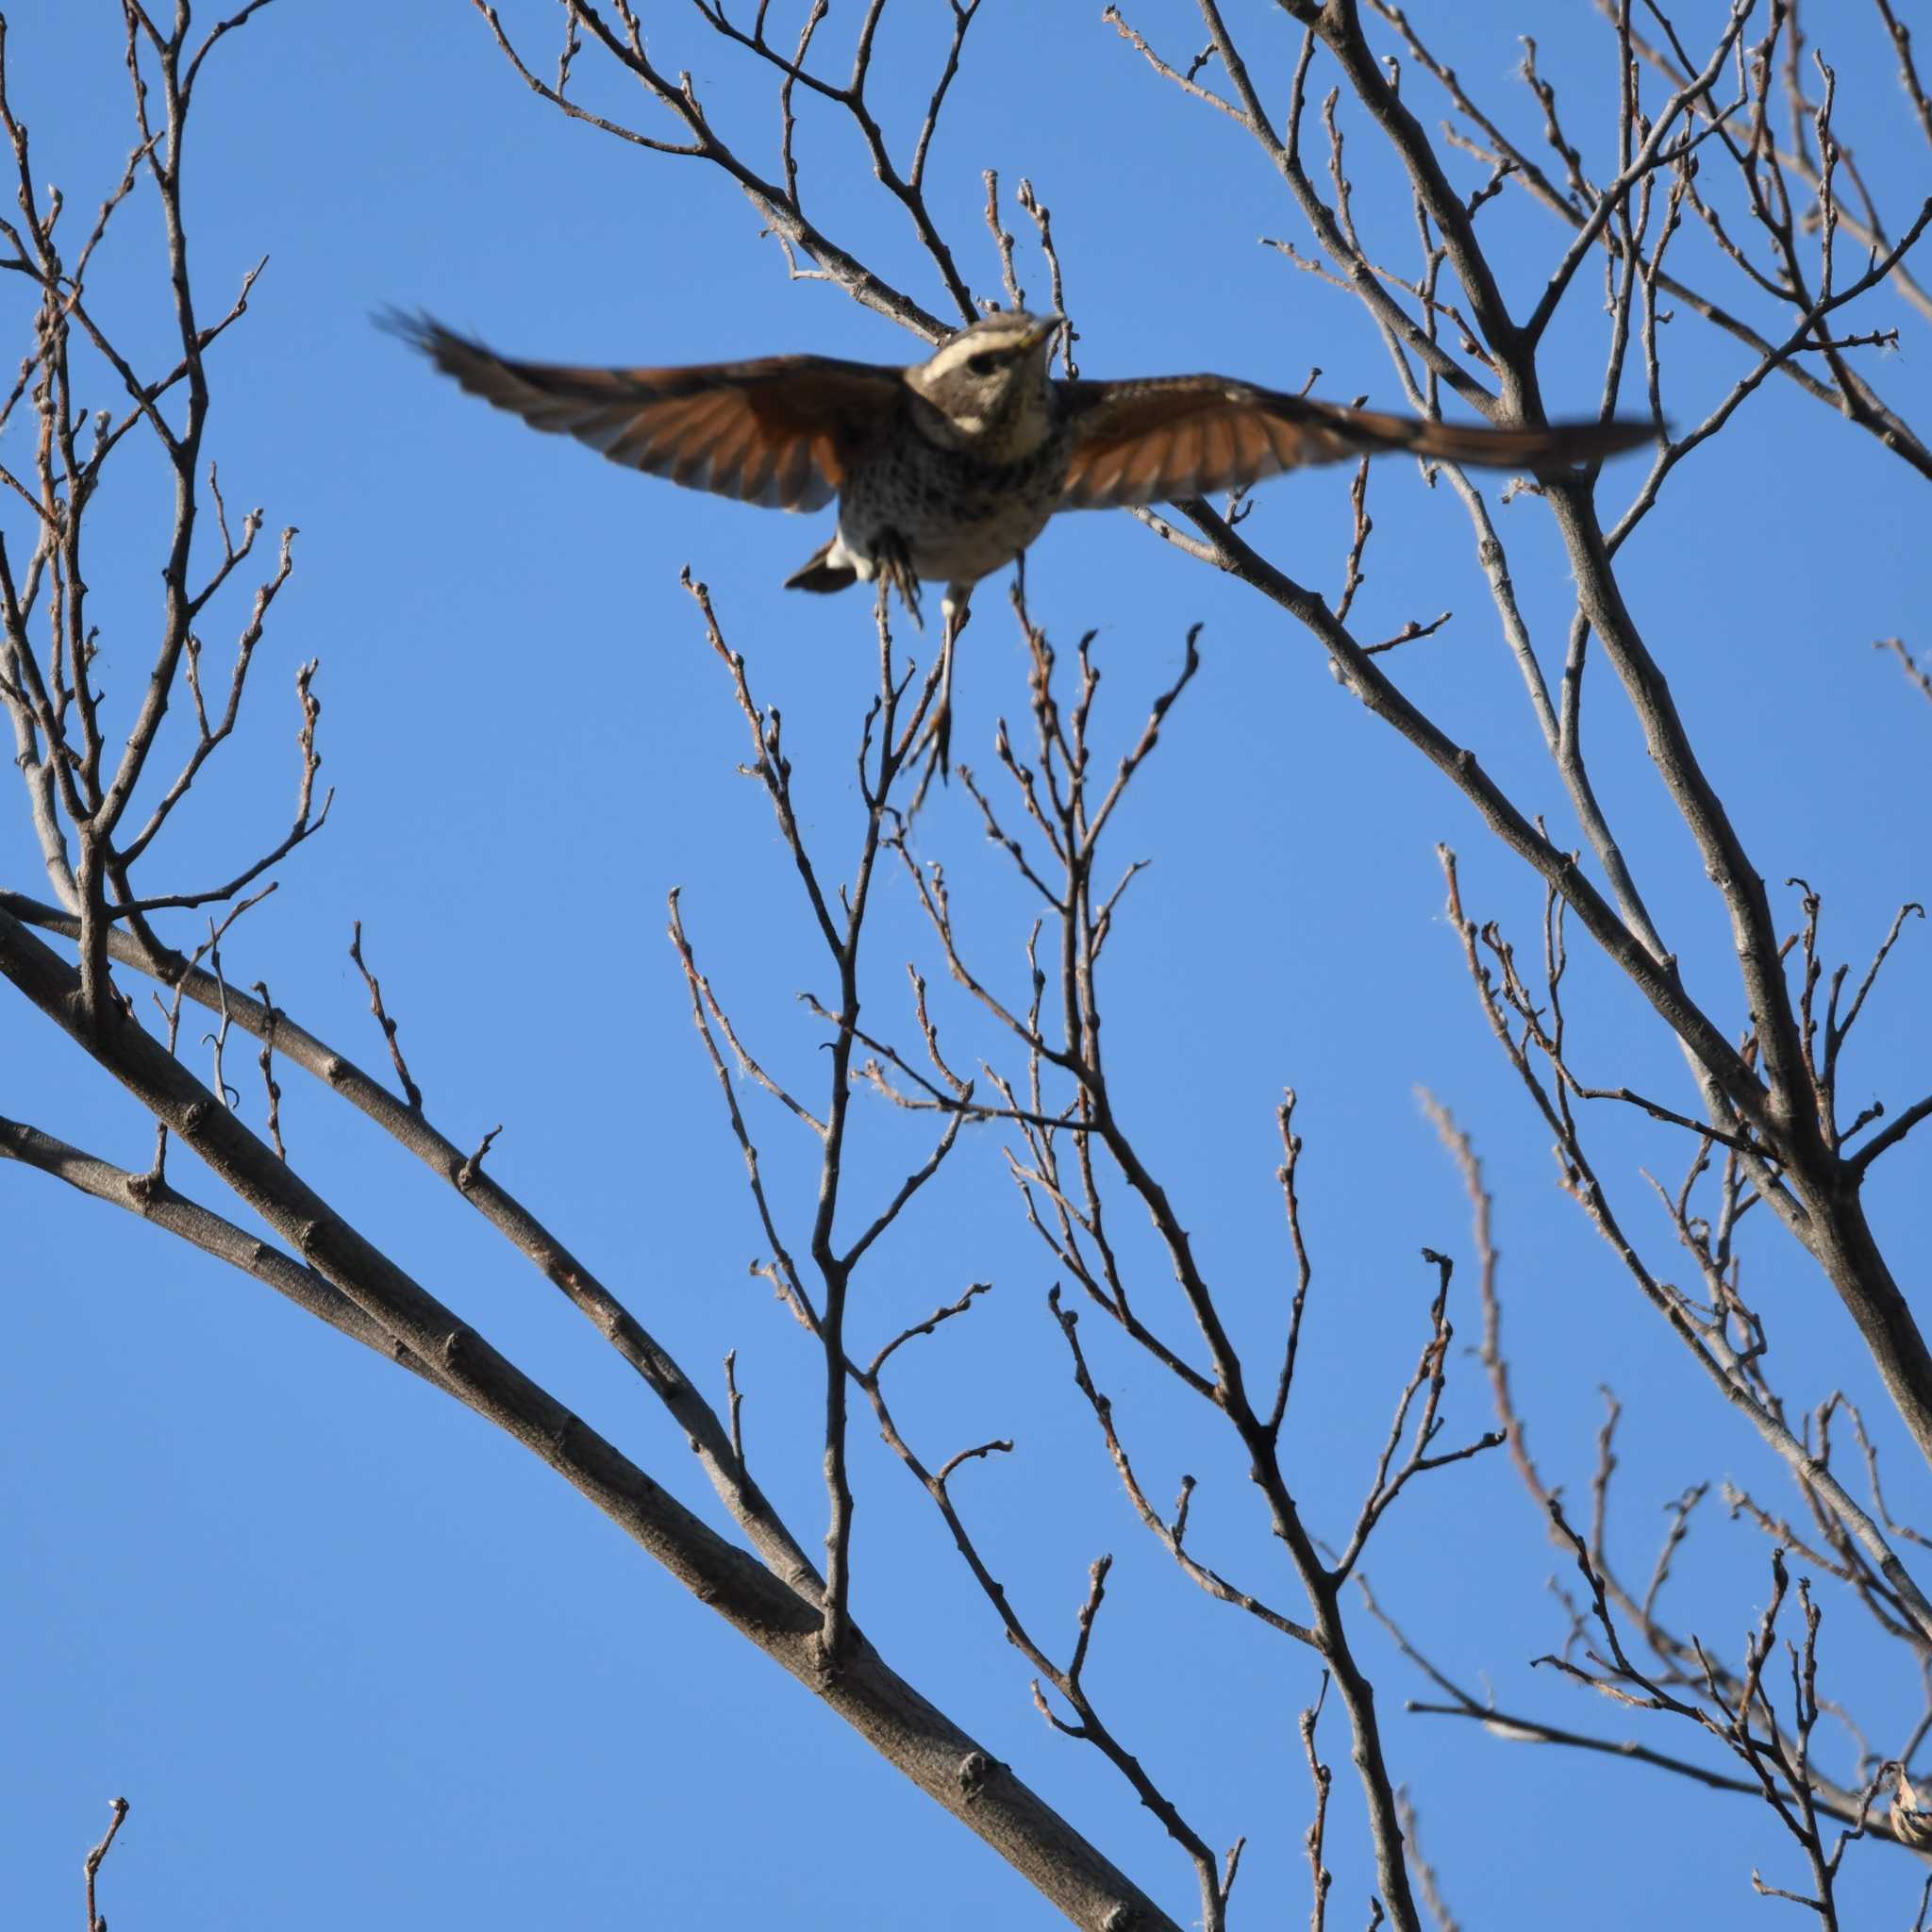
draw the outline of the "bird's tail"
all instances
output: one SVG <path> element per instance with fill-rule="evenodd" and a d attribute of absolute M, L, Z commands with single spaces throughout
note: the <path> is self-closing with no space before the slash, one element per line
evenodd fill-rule
<path fill-rule="evenodd" d="M 832 561 L 831 555 L 837 541 L 836 537 L 823 544 L 801 568 L 785 580 L 785 588 L 801 590 L 818 593 L 831 593 L 849 588 L 857 579 L 857 571 L 848 563 Z"/>

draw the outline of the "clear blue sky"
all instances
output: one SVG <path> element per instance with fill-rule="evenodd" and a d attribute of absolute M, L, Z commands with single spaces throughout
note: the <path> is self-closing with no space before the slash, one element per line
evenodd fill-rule
<path fill-rule="evenodd" d="M 748 1039 L 800 1083 L 822 1084 L 819 1034 L 791 997 L 830 989 L 762 796 L 734 774 L 742 730 L 678 567 L 709 581 L 732 641 L 783 711 L 810 834 L 829 855 L 853 849 L 855 726 L 874 675 L 860 600 L 785 595 L 823 524 L 684 495 L 529 434 L 435 379 L 367 324 L 386 302 L 557 358 L 675 362 L 789 349 L 905 359 L 917 346 L 829 289 L 790 283 L 754 212 L 722 176 L 564 125 L 508 72 L 471 8 L 280 0 L 210 61 L 192 131 L 192 239 L 205 309 L 270 258 L 249 316 L 217 356 L 213 434 L 229 503 L 302 527 L 242 730 L 184 818 L 166 884 L 206 878 L 279 835 L 294 782 L 293 668 L 319 655 L 325 779 L 338 788 L 328 827 L 226 949 L 241 981 L 375 1069 L 382 1047 L 345 950 L 358 918 L 433 1118 L 460 1142 L 505 1123 L 492 1165 L 714 1390 L 737 1348 L 754 1465 L 808 1541 L 821 1530 L 808 1341 L 747 1275 L 763 1243 L 663 935 L 667 891 Z M 660 1574 L 533 1458 L 249 1281 L 15 1167 L 0 1171 L 12 1334 L 0 1355 L 0 1910 L 23 1926 L 76 1912 L 82 1851 L 118 1791 L 136 1808 L 105 1879 L 116 1925 L 1040 1926 L 1052 1911 L 836 1721 Z M 1617 1551 L 1641 1577 L 1661 1507 L 1690 1482 L 1730 1476 L 1796 1507 L 1553 1182 L 1442 919 L 1435 843 L 1457 844 L 1469 906 L 1529 943 L 1541 897 L 1457 795 L 1330 680 L 1318 649 L 1258 601 L 1165 550 L 1122 515 L 1066 520 L 1037 547 L 1034 613 L 1063 641 L 1097 626 L 1106 730 L 1125 742 L 1203 621 L 1204 663 L 1116 840 L 1152 861 L 1116 945 L 1109 1016 L 1127 1115 L 1258 1351 L 1291 1282 L 1272 1176 L 1282 1086 L 1299 1092 L 1316 1276 L 1293 1427 L 1297 1494 L 1332 1536 L 1344 1528 L 1423 1332 L 1426 1243 L 1470 1258 L 1466 1208 L 1412 1091 L 1437 1091 L 1476 1135 L 1497 1196 L 1511 1352 L 1544 1470 L 1582 1507 L 1608 1382 L 1626 1403 Z M 1825 892 L 1833 955 L 1863 962 L 1900 899 L 1926 896 L 1931 718 L 1869 641 L 1902 630 L 1923 647 L 1924 484 L 1776 380 L 1698 458 L 1629 550 L 1626 585 L 1760 870 Z M 1298 1920 L 1309 1796 L 1293 1732 L 1319 1677 L 1310 1657 L 1193 1591 L 1129 1514 L 1078 1400 L 1042 1298 L 1054 1275 L 981 1132 L 865 1276 L 853 1317 L 867 1349 L 979 1278 L 997 1290 L 960 1330 L 908 1353 L 901 1419 L 933 1459 L 994 1435 L 1019 1453 L 961 1476 L 959 1497 L 1026 1615 L 1063 1651 L 1097 1554 L 1119 1558 L 1091 1677 L 1121 1734 L 1217 1842 L 1246 1833 L 1242 1920 Z M 1051 204 L 1089 375 L 1218 368 L 1399 400 L 1379 345 L 1350 300 L 1256 243 L 1303 237 L 1281 184 L 1236 130 L 1161 86 L 1097 17 L 1097 6 L 986 7 L 930 167 L 934 204 L 976 291 L 997 293 L 979 170 Z M 1415 1674 L 1364 1633 L 1396 1771 L 1467 1924 L 1766 1924 L 1749 1869 L 1799 1875 L 1769 1815 L 1615 1766 L 1402 1714 Z M 1050 1734 L 924 1497 L 857 1426 L 858 1614 L 900 1669 L 1055 1801 L 1184 1922 L 1191 1880 L 1095 1756 Z M 284 1071 L 291 1158 L 373 1238 L 695 1507 L 712 1507 L 668 1420 L 550 1289 L 433 1179 L 297 1072 Z M 1507 1462 L 1493 1456 L 1405 1497 L 1371 1550 L 1380 1598 L 1434 1655 L 1516 1707 L 1618 1735 L 1619 1718 L 1527 1661 L 1560 1641 L 1557 1562 Z M 1405 464 L 1377 472 L 1361 634 L 1455 608 L 1455 622 L 1394 660 L 1405 686 L 1529 806 L 1569 824 L 1447 490 L 1427 492 Z M 23 8 L 10 23 L 14 100 L 79 225 L 118 175 L 126 143 L 117 8 Z M 1207 1423 L 1142 1363 L 1091 1335 L 1124 1427 L 1163 1499 L 1193 1473 L 1200 1536 L 1271 1596 L 1292 1598 L 1237 1465 Z M 1741 1026 L 1725 935 L 1607 680 L 1592 687 L 1597 773 L 1654 906 L 1707 1005 Z M 1795 1407 L 1841 1383 L 1869 1403 L 1903 1515 L 1929 1499 L 1822 1279 L 1766 1229 L 1746 1280 L 1774 1325 L 1773 1371 Z M 20 1002 L 0 1003 L 1 1107 L 132 1168 L 152 1132 Z M 151 464 L 101 503 L 93 582 L 103 677 L 124 717 L 145 675 L 163 513 Z M 813 212 L 938 308 L 920 257 L 844 132 L 806 115 Z M 1931 1085 L 1925 940 L 1913 935 L 1868 1016 L 1846 1081 L 1896 1108 Z M 1683 1067 L 1595 959 L 1577 958 L 1573 1012 L 1587 1074 L 1692 1102 Z M 1017 985 L 1020 907 L 956 785 L 923 825 L 982 957 Z M 1924 189 L 1874 21 L 1834 13 L 1827 50 L 1894 208 Z M 1734 1650 L 1767 1586 L 1763 1549 L 1719 1510 L 1694 1540 L 1677 1619 Z M 1248 532 L 1296 575 L 1339 588 L 1347 476 L 1317 474 L 1271 486 Z M 776 119 L 692 9 L 653 8 L 652 45 L 769 166 Z M 1024 711 L 1024 658 L 995 583 L 968 641 L 958 755 L 990 768 L 993 721 Z M 1668 1130 L 1592 1122 L 1626 1213 L 1670 1274 L 1679 1261 L 1639 1164 L 1674 1174 L 1687 1150 Z M 1873 1655 L 1856 1609 L 1827 1594 L 1830 1685 L 1888 1724 L 1917 1707 L 1903 1657 Z M 1568 607 L 1562 559 L 1534 502 L 1498 512 L 1546 662 L 1559 656 Z M 1931 1134 L 1899 1157 L 1872 1197 L 1911 1291 L 1932 1236 Z M 1534 134 L 1507 19 L 1546 9 L 1482 8 L 1444 42 L 1471 82 Z M 141 360 L 161 352 L 139 293 L 156 260 L 145 194 L 113 235 L 101 302 Z M 870 1009 L 890 1039 L 911 1029 L 902 961 L 934 959 L 900 879 L 884 894 Z M 1362 1923 L 1371 1884 L 1338 1714 L 1324 1721 L 1339 1924 Z M 1587 270 L 1567 308 L 1545 389 L 1554 408 L 1597 406 L 1601 315 Z M 1738 369 L 1740 352 L 1681 314 L 1667 331 L 1678 420 L 1695 420 Z M 1607 32 L 1588 7 L 1541 22 L 1542 62 L 1570 100 L 1592 100 Z M 1854 1922 L 1904 1923 L 1918 1881 L 1896 1853 L 1854 1855 Z M 1524 301 L 1558 245 L 1548 223 L 1491 210 L 1505 282 Z M 878 92 L 902 143 L 927 87 L 918 33 L 882 42 Z M 1350 150 L 1360 209 L 1392 251 L 1413 230 L 1364 131 Z M 807 1149 L 755 1106 L 753 1118 L 792 1231 L 809 1211 Z M 860 1174 L 889 1187 L 907 1168 L 904 1124 L 860 1108 Z M 1922 429 L 1932 416 L 1921 324 L 1882 385 Z M 1270 8 L 1245 30 L 1270 99 L 1285 101 L 1291 44 Z M 1147 0 L 1140 25 L 1184 58 L 1201 40 L 1191 8 Z M 1458 1353 L 1449 1407 L 1458 1435 L 1488 1420 L 1475 1363 Z M 505 7 L 540 72 L 555 61 L 555 8 Z M 0 814 L 0 874 L 36 890 L 23 812 Z M 225 663 L 240 609 L 208 625 L 208 665 Z M 252 1053 L 230 1056 L 250 1120 L 259 1119 Z M 1459 1338 L 1477 1334 L 1472 1269 L 1456 1292 Z"/>

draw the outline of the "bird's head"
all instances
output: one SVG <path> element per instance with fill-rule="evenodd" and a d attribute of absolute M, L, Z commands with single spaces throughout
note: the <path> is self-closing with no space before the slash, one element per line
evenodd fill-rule
<path fill-rule="evenodd" d="M 979 320 L 944 341 L 926 361 L 907 372 L 909 386 L 936 413 L 941 433 L 998 461 L 1017 460 L 1032 453 L 1052 430 L 1053 411 L 1047 367 L 1052 343 L 1064 320 L 1058 316 L 1041 317 L 1020 311 L 1001 311 Z"/>

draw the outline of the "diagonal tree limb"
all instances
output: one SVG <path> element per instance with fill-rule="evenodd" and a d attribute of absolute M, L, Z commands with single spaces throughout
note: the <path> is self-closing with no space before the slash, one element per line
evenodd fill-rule
<path fill-rule="evenodd" d="M 1094 1932 L 1179 1932 L 1174 1923 L 1036 1794 L 900 1677 L 856 1630 L 835 1673 L 824 1670 L 821 1610 L 712 1530 L 592 1428 L 519 1370 L 345 1222 L 157 1041 L 113 1007 L 104 1026 L 88 1015 L 78 974 L 8 913 L 0 912 L 0 976 L 4 976 L 153 1112 L 321 1275 L 471 1407 L 547 1463 L 683 1585 L 815 1693 L 915 1783 L 1007 1859 L 1076 1924 Z"/>
<path fill-rule="evenodd" d="M 156 955 L 136 935 L 116 928 L 108 933 L 108 956 L 142 971 L 212 1012 L 225 1011 L 233 1024 L 311 1074 L 450 1184 L 570 1299 L 659 1399 L 689 1441 L 714 1488 L 774 1573 L 802 1595 L 811 1599 L 821 1587 L 817 1572 L 735 1452 L 720 1417 L 666 1349 L 589 1268 L 513 1195 L 437 1129 L 423 1114 L 279 1008 L 272 1008 L 175 952 Z M 0 891 L 0 913 L 62 937 L 78 938 L 82 922 L 59 908 Z"/>

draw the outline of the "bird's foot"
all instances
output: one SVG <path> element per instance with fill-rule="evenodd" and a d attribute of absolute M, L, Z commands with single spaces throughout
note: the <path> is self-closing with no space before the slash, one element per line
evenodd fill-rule
<path fill-rule="evenodd" d="M 874 562 L 876 576 L 897 592 L 917 627 L 923 631 L 923 611 L 919 581 L 913 570 L 906 544 L 896 532 L 888 531 L 881 534 L 874 548 Z"/>
<path fill-rule="evenodd" d="M 908 811 L 908 818 L 916 817 L 924 803 L 928 790 L 936 774 L 941 784 L 949 783 L 950 707 L 942 700 L 927 723 L 920 743 L 915 749 L 914 758 L 924 757 L 924 765 Z"/>

